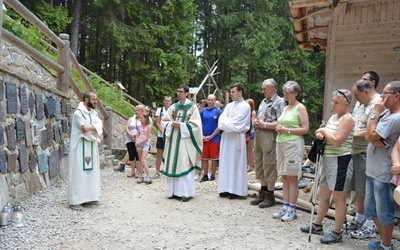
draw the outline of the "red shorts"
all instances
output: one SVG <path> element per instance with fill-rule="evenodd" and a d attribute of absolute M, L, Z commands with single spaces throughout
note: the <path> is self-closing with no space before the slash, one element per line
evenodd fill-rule
<path fill-rule="evenodd" d="M 204 140 L 203 145 L 202 159 L 205 160 L 214 160 L 219 159 L 219 142 L 205 142 Z"/>

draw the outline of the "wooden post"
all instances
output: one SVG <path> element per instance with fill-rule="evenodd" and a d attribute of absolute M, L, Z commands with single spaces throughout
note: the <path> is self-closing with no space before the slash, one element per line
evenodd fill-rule
<path fill-rule="evenodd" d="M 107 106 L 105 108 L 108 115 L 108 117 L 104 119 L 104 129 L 107 133 L 107 136 L 104 136 L 103 139 L 103 144 L 108 146 L 109 151 L 110 150 L 112 149 L 113 135 L 113 111 L 111 107 Z"/>
<path fill-rule="evenodd" d="M 2 35 L 2 28 L 3 12 L 3 0 L 0 0 L 0 6 L 1 10 L 0 15 L 0 53 L 1 53 L 0 55 L 3 55 L 2 54 L 3 49 L 2 51 L 3 45 L 2 47 L 3 42 Z M 2 57 L 2 56 L 0 56 L 0 63 L 1 65 Z"/>
<path fill-rule="evenodd" d="M 62 73 L 58 73 L 57 76 L 57 88 L 61 91 L 65 93 L 68 93 L 69 87 L 70 65 L 69 57 L 70 51 L 70 46 L 69 35 L 64 33 L 59 35 L 60 39 L 64 42 L 65 46 L 61 48 L 58 48 L 58 63 L 64 67 L 65 71 Z"/>

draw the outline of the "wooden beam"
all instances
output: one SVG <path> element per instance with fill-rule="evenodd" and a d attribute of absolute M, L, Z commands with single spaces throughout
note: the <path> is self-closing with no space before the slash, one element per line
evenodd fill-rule
<path fill-rule="evenodd" d="M 305 15 L 301 17 L 297 18 L 293 18 L 293 22 L 299 22 L 307 18 L 324 12 L 328 11 L 332 9 L 331 7 L 324 7 L 326 8 L 321 8 L 308 13 Z"/>
<path fill-rule="evenodd" d="M 334 0 L 290 0 L 289 3 L 290 8 L 301 8 L 319 6 L 328 6 L 332 5 L 333 1 Z M 346 3 L 367 2 L 373 2 L 373 0 L 339 0 L 339 3 Z"/>

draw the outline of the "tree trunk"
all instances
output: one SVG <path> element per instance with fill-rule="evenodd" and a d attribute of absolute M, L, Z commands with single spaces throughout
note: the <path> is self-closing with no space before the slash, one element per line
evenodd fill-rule
<path fill-rule="evenodd" d="M 73 3 L 73 20 L 71 24 L 70 30 L 71 34 L 70 41 L 70 45 L 72 53 L 76 56 L 78 52 L 78 47 L 79 33 L 81 16 L 82 2 L 82 0 L 74 0 Z"/>

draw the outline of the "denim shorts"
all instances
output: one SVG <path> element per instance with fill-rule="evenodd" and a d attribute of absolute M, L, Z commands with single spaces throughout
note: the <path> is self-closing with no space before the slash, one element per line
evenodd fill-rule
<path fill-rule="evenodd" d="M 379 222 L 383 225 L 387 225 L 394 224 L 395 220 L 395 204 L 393 194 L 393 187 L 395 186 L 391 183 L 383 183 L 378 181 L 371 177 L 367 176 L 366 185 L 366 191 L 364 204 L 365 208 L 365 214 L 366 218 L 378 218 Z"/>

